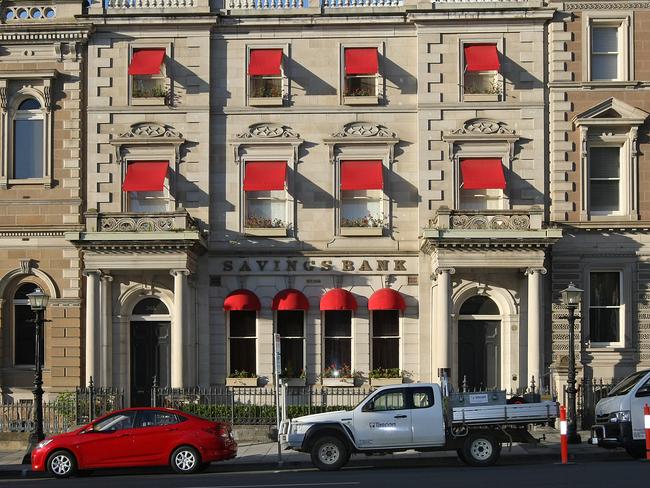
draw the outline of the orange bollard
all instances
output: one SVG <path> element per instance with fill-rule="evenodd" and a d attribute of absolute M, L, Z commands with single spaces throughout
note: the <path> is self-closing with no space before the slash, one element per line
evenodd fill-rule
<path fill-rule="evenodd" d="M 643 426 L 645 429 L 645 457 L 647 461 L 650 461 L 650 408 L 647 403 L 643 409 Z"/>
<path fill-rule="evenodd" d="M 567 430 L 566 409 L 564 405 L 560 406 L 560 428 L 561 450 L 561 460 L 562 464 L 568 464 L 568 449 Z"/>

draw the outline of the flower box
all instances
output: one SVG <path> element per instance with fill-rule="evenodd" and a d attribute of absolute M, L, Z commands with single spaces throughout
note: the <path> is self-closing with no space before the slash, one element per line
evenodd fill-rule
<path fill-rule="evenodd" d="M 399 384 L 403 383 L 403 378 L 399 377 L 397 378 L 371 378 L 370 381 L 370 385 L 374 387 L 378 387 L 392 385 Z"/>
<path fill-rule="evenodd" d="M 379 101 L 378 97 L 375 95 L 371 95 L 367 96 L 361 95 L 363 96 L 343 96 L 343 105 L 378 105 Z"/>
<path fill-rule="evenodd" d="M 147 105 L 162 106 L 167 104 L 167 100 L 165 96 L 161 97 L 137 97 L 131 96 L 131 105 L 139 105 L 143 106 Z"/>
<path fill-rule="evenodd" d="M 501 97 L 500 93 L 479 93 L 469 94 L 465 93 L 463 96 L 463 101 L 500 101 Z"/>
<path fill-rule="evenodd" d="M 322 378 L 322 385 L 326 387 L 355 387 L 355 378 Z"/>
<path fill-rule="evenodd" d="M 250 228 L 248 227 L 244 229 L 245 234 L 248 235 L 264 237 L 287 237 L 287 230 L 285 227 L 271 228 Z"/>
<path fill-rule="evenodd" d="M 304 378 L 281 378 L 281 382 L 284 386 L 293 387 L 304 387 L 306 384 L 306 379 Z"/>
<path fill-rule="evenodd" d="M 283 97 L 249 97 L 248 102 L 250 106 L 283 106 Z"/>
<path fill-rule="evenodd" d="M 226 380 L 226 386 L 237 387 L 258 387 L 258 377 L 251 378 L 227 377 Z"/>
<path fill-rule="evenodd" d="M 383 236 L 383 227 L 341 227 L 340 232 L 341 236 Z"/>

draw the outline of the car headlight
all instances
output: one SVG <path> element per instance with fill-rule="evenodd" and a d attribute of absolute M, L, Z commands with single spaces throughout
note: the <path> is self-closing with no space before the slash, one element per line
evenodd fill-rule
<path fill-rule="evenodd" d="M 307 432 L 307 431 L 311 426 L 311 424 L 299 423 L 294 423 L 296 424 L 292 424 L 291 431 L 292 433 L 297 434 L 303 434 Z"/>
<path fill-rule="evenodd" d="M 622 422 L 628 422 L 631 420 L 631 416 L 630 411 L 619 411 L 615 412 L 612 412 L 609 417 L 609 421 L 613 423 Z"/>
<path fill-rule="evenodd" d="M 54 440 L 52 439 L 46 439 L 37 444 L 36 448 L 39 449 L 40 449 L 46 446 Z"/>

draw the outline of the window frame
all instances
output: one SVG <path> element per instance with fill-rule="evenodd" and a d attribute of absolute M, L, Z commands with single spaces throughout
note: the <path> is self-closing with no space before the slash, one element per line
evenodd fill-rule
<path fill-rule="evenodd" d="M 493 212 L 498 212 L 504 210 L 509 210 L 511 207 L 511 199 L 508 191 L 508 173 L 509 165 L 505 163 L 510 161 L 509 155 L 497 154 L 493 151 L 489 152 L 484 151 L 479 148 L 466 147 L 455 153 L 454 158 L 454 209 L 462 211 Z M 499 208 L 471 209 L 465 209 L 461 207 L 462 199 L 461 191 L 465 191 L 461 187 L 462 181 L 461 162 L 465 159 L 499 159 L 503 168 L 506 182 L 506 189 L 495 189 L 500 191 L 500 197 L 492 200 L 498 200 L 502 203 Z M 472 190 L 475 191 L 488 191 L 486 190 Z M 486 202 L 491 199 L 486 197 Z"/>
<path fill-rule="evenodd" d="M 625 347 L 625 338 L 627 311 L 626 308 L 626 292 L 624 279 L 625 270 L 620 268 L 605 268 L 595 267 L 586 270 L 587 278 L 587 293 L 585 294 L 587 323 L 588 339 L 589 347 L 597 349 L 606 349 L 621 348 Z M 599 306 L 592 306 L 591 301 L 591 286 L 593 273 L 608 273 L 606 272 L 618 273 L 619 277 L 619 333 L 619 341 L 611 342 L 595 342 L 591 340 L 591 324 L 590 313 L 592 308 L 616 308 L 612 306 L 603 307 Z"/>
<path fill-rule="evenodd" d="M 142 106 L 146 105 L 163 106 L 169 104 L 169 100 L 173 99 L 173 82 L 171 74 L 171 69 L 167 68 L 168 60 L 172 59 L 173 43 L 169 41 L 149 39 L 145 40 L 138 40 L 129 44 L 128 49 L 128 62 L 126 67 L 127 99 L 127 105 L 132 106 Z M 161 72 L 156 75 L 129 75 L 128 68 L 135 52 L 143 49 L 165 49 L 165 55 L 161 64 Z M 138 76 L 151 76 L 152 79 L 158 79 L 163 80 L 166 92 L 166 97 L 133 97 L 134 82 L 133 78 Z"/>
<path fill-rule="evenodd" d="M 157 214 L 174 212 L 177 205 L 172 186 L 174 179 L 172 175 L 174 163 L 168 157 L 154 158 L 150 156 L 145 158 L 132 156 L 134 157 L 125 158 L 122 165 L 122 177 L 120 185 L 120 192 L 122 196 L 121 200 L 123 212 L 128 213 L 146 214 L 148 213 Z M 168 171 L 164 181 L 163 188 L 164 198 L 167 198 L 167 209 L 163 212 L 143 212 L 131 210 L 130 203 L 131 202 L 130 193 L 150 193 L 148 192 L 135 192 L 123 191 L 121 187 L 125 180 L 129 164 L 135 162 L 160 162 L 166 160 L 168 163 Z"/>
<path fill-rule="evenodd" d="M 474 102 L 478 101 L 491 102 L 504 102 L 506 99 L 506 90 L 505 77 L 503 71 L 503 63 L 501 63 L 500 69 L 496 71 L 497 85 L 500 89 L 500 93 L 487 93 L 465 94 L 465 75 L 466 71 L 465 50 L 465 46 L 481 44 L 494 44 L 500 57 L 503 58 L 505 51 L 504 49 L 505 43 L 504 37 L 477 37 L 469 35 L 464 35 L 459 40 L 459 50 L 458 54 L 459 58 L 458 82 L 459 92 L 459 102 Z M 490 71 L 484 71 L 476 73 L 490 73 Z"/>
<path fill-rule="evenodd" d="M 582 80 L 586 83 L 604 84 L 634 81 L 634 63 L 629 60 L 634 60 L 634 35 L 633 28 L 634 24 L 633 11 L 617 11 L 615 12 L 583 12 L 583 46 L 585 54 L 582 61 Z M 618 46 L 617 79 L 596 80 L 592 79 L 592 27 L 609 27 L 618 27 Z"/>
<path fill-rule="evenodd" d="M 227 356 L 226 369 L 226 377 L 230 377 L 230 375 L 234 373 L 231 362 L 232 357 L 231 352 L 231 338 L 240 339 L 250 339 L 254 340 L 254 345 L 255 357 L 254 361 L 255 371 L 247 371 L 258 377 L 258 370 L 260 365 L 259 358 L 259 352 L 260 343 L 259 345 L 260 311 L 245 311 L 255 313 L 255 336 L 232 336 L 231 331 L 232 322 L 231 321 L 231 313 L 234 311 L 228 311 L 226 314 L 226 352 Z M 245 312 L 237 310 L 236 312 Z"/>
<path fill-rule="evenodd" d="M 351 371 L 355 371 L 355 340 L 354 342 L 355 334 L 355 311 L 351 310 L 347 310 L 350 314 L 350 336 L 326 336 L 326 327 L 327 323 L 326 321 L 327 313 L 332 311 L 321 311 L 321 335 L 322 339 L 321 342 L 322 346 L 321 355 L 321 373 L 331 365 L 326 364 L 326 339 L 349 339 L 350 343 L 350 362 L 349 366 Z"/>
<path fill-rule="evenodd" d="M 386 87 L 386 79 L 384 74 L 382 74 L 381 63 L 381 58 L 385 56 L 385 42 L 381 41 L 375 43 L 359 41 L 361 42 L 351 42 L 339 43 L 339 83 L 340 105 L 379 105 L 385 99 Z M 348 77 L 345 71 L 345 49 L 349 48 L 376 48 L 378 57 L 378 69 L 376 75 L 349 75 L 352 77 L 357 77 L 368 78 L 375 77 L 375 95 L 365 96 L 352 96 L 346 95 L 346 81 Z"/>
<path fill-rule="evenodd" d="M 300 340 L 302 343 L 302 366 L 298 369 L 304 374 L 306 370 L 307 361 L 306 346 L 306 326 L 307 310 L 294 310 L 294 312 L 302 312 L 302 336 L 286 336 L 280 335 L 280 341 L 282 342 L 283 339 L 289 339 Z M 283 312 L 283 310 L 274 310 L 274 333 L 280 334 L 278 324 L 279 326 L 278 316 L 280 312 Z M 281 377 L 283 377 L 283 369 L 279 372 Z M 286 378 L 299 378 L 300 374 L 298 377 L 286 376 Z"/>
<path fill-rule="evenodd" d="M 246 45 L 246 54 L 244 60 L 244 71 L 245 105 L 253 107 L 258 106 L 283 106 L 285 99 L 290 101 L 290 81 L 285 64 L 285 60 L 289 59 L 290 47 L 290 43 L 284 43 L 262 44 L 251 43 Z M 270 49 L 282 49 L 281 76 L 259 76 L 259 78 L 277 79 L 281 79 L 281 95 L 278 97 L 252 97 L 251 81 L 252 77 L 248 74 L 248 68 L 252 51 L 257 50 L 267 50 Z"/>
<path fill-rule="evenodd" d="M 628 185 L 627 171 L 624 162 L 625 143 L 615 144 L 596 141 L 587 145 L 587 161 L 586 176 L 587 185 L 585 189 L 587 196 L 587 211 L 590 216 L 603 216 L 607 217 L 612 216 L 623 216 L 628 214 L 627 202 L 624 196 Z M 594 148 L 618 148 L 619 175 L 618 180 L 619 197 L 618 210 L 612 212 L 608 211 L 596 211 L 592 210 L 591 181 L 595 179 L 590 176 L 591 172 L 591 153 Z M 596 178 L 597 181 L 608 181 L 612 179 Z"/>
<path fill-rule="evenodd" d="M 397 312 L 398 328 L 398 336 L 374 336 L 374 328 L 375 312 L 380 312 L 384 310 L 370 310 L 369 324 L 370 346 L 370 370 L 372 371 L 378 368 L 374 363 L 374 339 L 398 339 L 398 345 L 397 349 L 398 357 L 398 369 L 403 370 L 403 312 L 399 310 L 394 310 Z"/>

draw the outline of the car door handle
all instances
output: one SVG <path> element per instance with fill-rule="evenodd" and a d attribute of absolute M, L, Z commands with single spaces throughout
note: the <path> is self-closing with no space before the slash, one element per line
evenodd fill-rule
<path fill-rule="evenodd" d="M 166 432 L 177 431 L 178 429 L 179 428 L 171 427 L 173 428 L 169 428 L 165 429 Z"/>
<path fill-rule="evenodd" d="M 397 415 L 393 417 L 397 419 L 402 418 L 407 418 L 407 415 Z"/>

